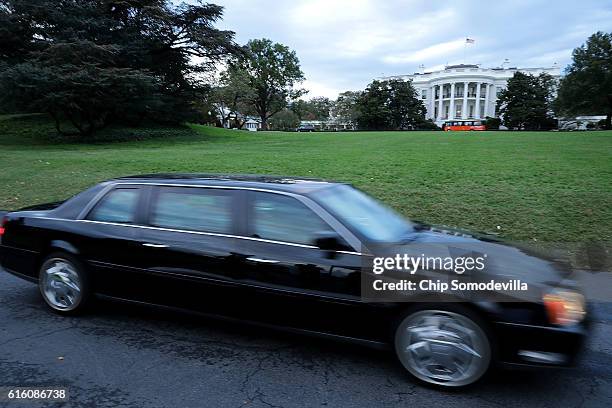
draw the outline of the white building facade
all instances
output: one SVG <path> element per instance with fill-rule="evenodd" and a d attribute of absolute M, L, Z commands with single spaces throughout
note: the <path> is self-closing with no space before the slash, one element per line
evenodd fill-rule
<path fill-rule="evenodd" d="M 412 80 L 413 85 L 427 108 L 426 118 L 434 120 L 439 127 L 446 121 L 456 119 L 484 119 L 488 117 L 498 117 L 496 110 L 497 95 L 506 87 L 507 82 L 516 71 L 537 76 L 542 73 L 547 73 L 557 80 L 562 75 L 559 67 L 555 66 L 544 68 L 481 68 L 477 65 L 463 64 L 450 66 L 438 71 L 386 77 L 380 79 L 386 80 L 393 79 Z"/>

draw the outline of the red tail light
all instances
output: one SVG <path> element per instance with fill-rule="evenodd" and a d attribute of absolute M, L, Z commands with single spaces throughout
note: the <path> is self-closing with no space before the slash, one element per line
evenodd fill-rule
<path fill-rule="evenodd" d="M 6 216 L 2 218 L 2 222 L 0 224 L 0 237 L 4 234 L 5 230 L 5 225 L 6 225 L 8 221 L 8 216 L 7 218 Z"/>

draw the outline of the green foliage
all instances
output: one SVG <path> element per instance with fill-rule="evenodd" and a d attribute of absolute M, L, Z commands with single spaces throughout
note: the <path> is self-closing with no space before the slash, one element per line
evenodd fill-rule
<path fill-rule="evenodd" d="M 145 116 L 147 108 L 156 103 L 153 97 L 155 86 L 155 78 L 141 71 L 128 68 L 117 68 L 113 66 L 114 59 L 117 49 L 111 46 L 99 46 L 90 42 L 53 44 L 37 53 L 35 57 L 27 61 L 13 66 L 0 73 L 0 87 L 3 99 L 10 102 L 16 111 L 48 112 L 55 119 L 57 132 L 68 137 L 72 133 L 61 128 L 61 119 L 66 117 L 81 136 L 88 136 L 109 124 L 111 118 L 115 117 L 119 114 L 127 118 L 127 114 L 139 117 Z"/>
<path fill-rule="evenodd" d="M 487 130 L 499 130 L 499 128 L 501 124 L 501 120 L 500 118 L 492 117 L 487 116 L 483 123 L 486 127 Z"/>
<path fill-rule="evenodd" d="M 300 119 L 295 112 L 289 109 L 284 109 L 274 115 L 269 121 L 270 126 L 272 130 L 288 131 L 292 131 L 296 129 L 300 123 Z"/>
<path fill-rule="evenodd" d="M 360 96 L 357 102 L 358 122 L 360 128 L 368 130 L 397 130 L 418 129 L 425 121 L 426 109 L 421 99 L 419 99 L 411 81 L 395 80 L 382 81 L 374 80 Z"/>
<path fill-rule="evenodd" d="M 337 121 L 341 123 L 356 125 L 359 114 L 358 107 L 358 102 L 363 92 L 346 91 L 341 93 L 333 104 L 331 110 L 332 117 Z"/>
<path fill-rule="evenodd" d="M 287 107 L 288 102 L 305 94 L 306 90 L 294 88 L 304 79 L 296 53 L 282 44 L 274 43 L 268 39 L 255 39 L 249 41 L 244 48 L 244 57 L 240 58 L 233 68 L 242 71 L 248 80 L 248 85 L 254 92 L 249 102 L 261 119 L 263 129 L 268 129 L 267 120 L 276 113 Z"/>
<path fill-rule="evenodd" d="M 312 120 L 325 121 L 329 119 L 331 110 L 333 103 L 329 98 L 323 97 L 315 97 L 307 101 L 301 99 L 293 102 L 288 107 L 297 115 L 300 120 Z"/>
<path fill-rule="evenodd" d="M 552 97 L 556 85 L 553 78 L 544 72 L 538 76 L 517 72 L 507 81 L 507 87 L 500 94 L 497 101 L 497 105 L 503 125 L 510 129 L 529 130 L 545 130 L 554 127 L 555 123 L 552 117 Z"/>
<path fill-rule="evenodd" d="M 567 69 L 566 75 L 561 81 L 556 104 L 556 110 L 561 115 L 591 115 L 606 114 L 605 128 L 612 129 L 612 33 L 597 32 L 589 37 L 584 45 L 573 50 L 573 62 Z"/>
<path fill-rule="evenodd" d="M 419 124 L 418 125 L 415 129 L 418 130 L 432 130 L 439 131 L 443 130 L 431 119 L 428 119 Z"/>
<path fill-rule="evenodd" d="M 232 32 L 218 30 L 212 25 L 222 16 L 222 7 L 211 4 L 174 5 L 171 1 L 153 0 L 126 1 L 48 0 L 0 0 L 0 105 L 6 111 L 45 112 L 55 116 L 59 132 L 68 133 L 58 125 L 64 120 L 68 120 L 83 138 L 89 138 L 96 131 L 114 122 L 136 124 L 147 118 L 166 123 L 177 123 L 195 118 L 198 113 L 196 102 L 201 99 L 209 87 L 200 77 L 215 69 L 215 64 L 238 52 Z"/>
<path fill-rule="evenodd" d="M 221 119 L 223 127 L 232 127 L 230 122 L 233 121 L 235 126 L 240 129 L 243 127 L 248 115 L 256 112 L 250 104 L 256 95 L 254 89 L 249 86 L 249 79 L 245 72 L 233 66 L 231 66 L 221 74 L 220 84 L 212 90 L 208 98 L 210 105 Z"/>

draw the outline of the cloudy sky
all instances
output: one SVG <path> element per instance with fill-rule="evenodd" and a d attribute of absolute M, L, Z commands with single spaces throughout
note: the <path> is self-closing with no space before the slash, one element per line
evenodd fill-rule
<path fill-rule="evenodd" d="M 386 0 L 210 0 L 225 7 L 224 18 L 219 27 L 236 31 L 237 41 L 242 44 L 253 38 L 267 38 L 285 44 L 296 51 L 307 79 L 303 86 L 310 90 L 308 97 L 323 96 L 333 98 L 341 91 L 363 89 L 374 77 L 417 72 L 422 63 L 426 70 L 440 68 L 447 64 L 476 63 L 486 67 L 498 66 L 507 58 L 512 66 L 551 66 L 555 62 L 564 67 L 570 62 L 572 49 L 583 43 L 588 36 L 598 30 L 612 32 L 612 0 L 553 1 L 523 0 L 493 0 L 483 1 L 449 0 L 444 1 Z M 476 42 L 465 47 L 465 37 L 473 38 Z"/>

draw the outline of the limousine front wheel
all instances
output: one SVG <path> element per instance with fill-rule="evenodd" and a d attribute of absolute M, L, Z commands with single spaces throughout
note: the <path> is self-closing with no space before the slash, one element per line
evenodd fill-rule
<path fill-rule="evenodd" d="M 489 339 L 477 317 L 463 311 L 453 311 L 451 307 L 446 308 L 416 310 L 404 318 L 397 328 L 395 336 L 395 349 L 401 363 L 410 373 L 420 380 L 430 384 L 447 387 L 460 387 L 474 383 L 484 375 L 488 369 L 491 362 L 491 345 Z"/>
<path fill-rule="evenodd" d="M 88 298 L 89 290 L 87 277 L 81 263 L 74 257 L 70 255 L 61 253 L 50 254 L 43 262 L 39 274 L 39 288 L 44 300 L 52 309 L 61 314 L 73 314 L 82 310 Z"/>

